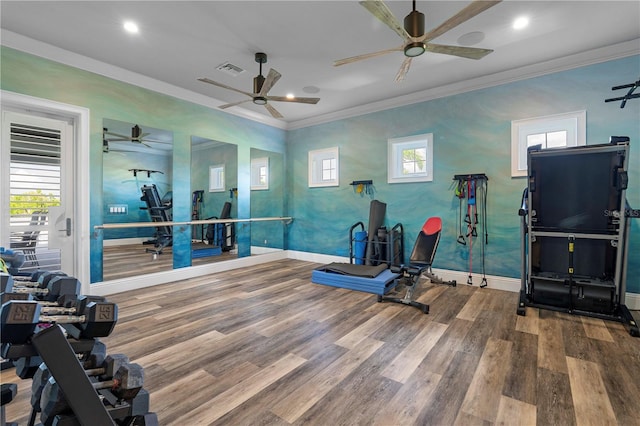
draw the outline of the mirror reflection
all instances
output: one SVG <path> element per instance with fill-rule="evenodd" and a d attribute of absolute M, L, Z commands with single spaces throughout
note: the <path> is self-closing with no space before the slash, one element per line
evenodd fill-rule
<path fill-rule="evenodd" d="M 191 220 L 220 219 L 237 218 L 238 156 L 236 145 L 204 138 L 192 136 L 191 141 L 191 176 L 192 210 Z M 192 265 L 197 265 L 237 258 L 236 223 L 217 223 L 192 226 Z"/>
<path fill-rule="evenodd" d="M 172 197 L 172 150 L 173 137 L 172 132 L 143 125 L 144 124 L 105 119 L 103 123 L 103 215 L 105 224 L 141 222 L 160 222 L 171 219 Z M 103 281 L 173 269 L 171 246 L 171 227 L 158 226 L 149 227 L 134 227 L 103 230 Z"/>
<path fill-rule="evenodd" d="M 252 218 L 271 217 L 282 217 L 284 212 L 284 156 L 280 153 L 251 148 L 251 175 L 250 180 L 251 186 L 250 209 Z M 284 249 L 284 224 L 280 221 L 267 221 L 263 222 L 251 222 L 251 254 L 255 255 Z"/>

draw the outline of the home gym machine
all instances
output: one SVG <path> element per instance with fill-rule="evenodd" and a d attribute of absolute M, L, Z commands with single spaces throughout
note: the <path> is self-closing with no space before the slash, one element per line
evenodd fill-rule
<path fill-rule="evenodd" d="M 528 149 L 528 186 L 524 191 L 519 212 L 521 219 L 521 288 L 517 314 L 525 315 L 527 306 L 535 307 L 623 322 L 628 325 L 631 336 L 640 336 L 638 326 L 625 304 L 627 273 L 628 240 L 631 218 L 640 217 L 640 211 L 629 208 L 625 197 L 628 181 L 629 137 L 611 137 L 611 143 L 576 147 L 543 150 L 539 145 Z"/>
<path fill-rule="evenodd" d="M 162 250 L 166 247 L 172 245 L 172 227 L 161 224 L 164 222 L 170 222 L 172 218 L 170 212 L 172 208 L 172 195 L 170 191 L 161 199 L 155 185 L 150 185 L 143 185 L 141 189 L 142 193 L 141 201 L 146 202 L 146 207 L 141 207 L 142 210 L 147 210 L 152 221 L 159 224 L 156 228 L 156 235 L 155 239 L 147 242 L 154 245 L 154 249 L 146 249 L 146 251 L 157 255 L 162 254 Z"/>

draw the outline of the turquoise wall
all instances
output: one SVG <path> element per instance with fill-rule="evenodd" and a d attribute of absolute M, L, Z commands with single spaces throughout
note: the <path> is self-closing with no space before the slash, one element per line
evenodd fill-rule
<path fill-rule="evenodd" d="M 619 95 L 610 91 L 612 86 L 636 81 L 640 73 L 640 56 L 635 56 L 393 109 L 295 130 L 285 131 L 7 48 L 1 47 L 2 89 L 85 107 L 91 110 L 90 189 L 91 226 L 104 223 L 102 176 L 102 119 L 107 118 L 129 122 L 135 122 L 172 131 L 174 138 L 173 166 L 174 220 L 189 220 L 191 213 L 191 164 L 190 139 L 192 135 L 238 145 L 238 198 L 235 202 L 238 217 L 250 217 L 250 149 L 255 148 L 285 154 L 286 178 L 285 215 L 294 217 L 286 243 L 289 249 L 344 256 L 348 254 L 348 229 L 356 221 L 367 221 L 370 200 L 375 198 L 387 203 L 387 225 L 403 222 L 409 250 L 424 220 L 431 216 L 441 216 L 444 221 L 443 233 L 434 266 L 438 268 L 468 271 L 469 251 L 456 243 L 456 219 L 458 203 L 453 193 L 452 178 L 454 174 L 486 173 L 489 178 L 487 214 L 489 243 L 486 247 L 486 274 L 519 278 L 519 223 L 517 212 L 525 178 L 510 178 L 510 123 L 514 120 L 580 110 L 587 110 L 587 140 L 589 144 L 605 143 L 610 135 L 628 135 L 632 140 L 627 199 L 633 207 L 640 208 L 640 102 L 632 100 L 621 110 L 618 103 L 605 103 L 604 99 Z M 434 133 L 434 181 L 426 183 L 386 184 L 387 138 Z M 309 188 L 307 184 L 308 151 L 335 146 L 340 148 L 340 187 Z M 640 222 L 634 219 L 631 230 L 628 290 L 640 294 Z M 189 266 L 190 229 L 175 234 L 174 267 Z M 91 242 L 92 283 L 102 279 L 102 238 L 102 233 Z M 357 194 L 348 182 L 372 178 L 375 190 L 374 195 Z M 248 255 L 250 237 L 247 226 L 239 228 L 240 255 Z M 474 271 L 480 271 L 479 243 L 472 253 Z"/>
<path fill-rule="evenodd" d="M 114 223 L 148 222 L 151 220 L 145 202 L 141 200 L 141 186 L 155 184 L 161 198 L 171 190 L 172 174 L 171 157 L 166 155 L 157 155 L 139 152 L 120 152 L 113 149 L 103 155 L 103 214 L 105 224 Z M 108 229 L 103 231 L 103 239 L 117 239 L 151 237 L 155 234 L 155 228 L 130 228 Z M 112 214 L 109 210 L 110 205 L 127 206 L 127 214 Z M 157 171 L 162 173 L 153 173 L 149 175 L 145 172 L 138 172 L 134 175 L 131 169 L 145 169 Z"/>
<path fill-rule="evenodd" d="M 102 128 L 104 118 L 134 123 L 138 122 L 151 127 L 173 131 L 173 173 L 172 184 L 174 201 L 173 216 L 176 221 L 188 221 L 191 216 L 191 190 L 190 186 L 191 152 L 190 137 L 194 135 L 205 138 L 235 144 L 238 148 L 238 187 L 246 189 L 239 191 L 236 203 L 238 217 L 250 217 L 249 195 L 250 151 L 252 147 L 284 153 L 286 131 L 175 98 L 2 46 L 0 59 L 1 89 L 88 108 L 90 112 L 90 218 L 91 228 L 104 223 Z M 174 267 L 190 266 L 190 230 L 187 226 L 184 230 L 174 233 Z M 91 282 L 102 281 L 102 232 L 91 239 Z M 250 236 L 247 228 L 239 227 L 239 256 L 249 255 Z"/>
<path fill-rule="evenodd" d="M 433 267 L 461 271 L 469 271 L 469 249 L 457 243 L 456 219 L 459 203 L 453 192 L 452 179 L 455 174 L 484 173 L 488 176 L 487 228 L 488 234 L 485 263 L 487 274 L 518 278 L 520 274 L 520 242 L 518 209 L 527 178 L 510 178 L 511 121 L 581 110 L 587 110 L 587 144 L 607 143 L 610 135 L 628 135 L 631 139 L 628 199 L 632 206 L 640 209 L 640 102 L 632 100 L 621 110 L 618 103 L 605 103 L 604 99 L 620 95 L 611 91 L 611 87 L 636 81 L 640 73 L 640 57 L 636 56 L 512 83 L 300 129 L 289 131 L 287 139 L 287 166 L 289 181 L 288 214 L 296 218 L 290 228 L 289 249 L 344 256 L 348 255 L 348 229 L 354 222 L 368 220 L 369 202 L 374 198 L 387 203 L 387 227 L 399 222 L 405 226 L 406 250 L 410 251 L 421 226 L 428 217 L 439 216 L 443 218 L 443 233 Z M 425 183 L 387 184 L 387 139 L 433 132 L 434 138 L 434 181 Z M 308 188 L 308 151 L 335 146 L 340 148 L 340 187 Z M 631 230 L 628 290 L 639 293 L 640 286 L 640 220 L 633 220 Z M 355 193 L 350 181 L 372 179 L 376 190 L 373 197 Z M 472 253 L 473 272 L 481 271 L 481 245 L 476 240 Z"/>
<path fill-rule="evenodd" d="M 284 155 L 270 151 L 255 149 L 251 149 L 251 158 L 268 158 L 269 172 L 269 187 L 265 190 L 251 190 L 251 217 L 279 217 L 284 216 L 285 178 Z M 251 247 L 266 247 L 280 249 L 285 249 L 283 226 L 281 221 L 272 221 L 268 222 L 255 222 L 251 224 Z"/>

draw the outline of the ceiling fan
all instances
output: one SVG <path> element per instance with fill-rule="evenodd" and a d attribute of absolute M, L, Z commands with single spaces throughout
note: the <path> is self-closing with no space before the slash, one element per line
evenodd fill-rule
<path fill-rule="evenodd" d="M 107 128 L 103 128 L 103 149 L 106 145 L 108 151 L 108 142 L 130 142 L 140 144 L 145 146 L 151 148 L 151 146 L 144 142 L 155 142 L 144 138 L 151 134 L 147 132 L 143 134 L 141 128 L 136 124 L 131 131 L 131 136 L 127 136 L 119 133 L 109 132 Z M 107 138 L 106 135 L 114 136 L 112 138 Z"/>
<path fill-rule="evenodd" d="M 335 61 L 333 66 L 338 66 L 383 55 L 391 52 L 402 51 L 406 56 L 394 80 L 399 81 L 403 80 L 409 69 L 413 57 L 419 56 L 426 51 L 457 56 L 472 59 L 480 59 L 493 51 L 489 49 L 455 46 L 430 43 L 430 41 L 497 4 L 502 0 L 486 1 L 474 1 L 436 28 L 425 33 L 425 15 L 416 10 L 416 1 L 413 0 L 413 10 L 404 19 L 404 27 L 400 24 L 388 7 L 380 0 L 364 0 L 359 3 L 376 17 L 399 35 L 404 41 L 402 46 L 347 58 Z"/>
<path fill-rule="evenodd" d="M 227 108 L 251 101 L 257 105 L 264 105 L 265 107 L 274 118 L 283 118 L 283 116 L 272 106 L 267 101 L 290 102 L 311 104 L 315 104 L 320 100 L 319 98 L 299 97 L 290 97 L 268 95 L 269 91 L 281 77 L 280 73 L 271 68 L 266 78 L 262 74 L 262 64 L 267 62 L 267 54 L 259 52 L 255 54 L 255 61 L 260 64 L 259 75 L 254 78 L 253 93 L 246 92 L 206 78 L 200 78 L 197 80 L 207 83 L 243 94 L 252 99 L 244 100 L 219 106 L 219 108 L 223 109 Z"/>

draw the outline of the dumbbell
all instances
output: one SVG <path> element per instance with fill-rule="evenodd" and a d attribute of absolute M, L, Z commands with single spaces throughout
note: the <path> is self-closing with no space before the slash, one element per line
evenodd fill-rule
<path fill-rule="evenodd" d="M 37 286 L 17 286 L 15 280 L 8 280 L 4 288 L 3 300 L 7 299 L 12 297 L 4 294 L 30 294 L 37 298 L 47 301 L 56 301 L 61 295 L 79 295 L 81 291 L 81 285 L 77 278 L 66 276 L 56 276 L 48 280 L 45 288 Z"/>
<path fill-rule="evenodd" d="M 17 344 L 26 343 L 36 330 L 36 326 L 40 323 L 74 324 L 78 329 L 81 337 L 86 338 L 106 337 L 111 333 L 117 321 L 118 305 L 108 302 L 89 302 L 79 315 L 41 315 L 41 306 L 35 301 L 18 301 L 12 300 L 3 304 L 0 311 L 1 327 L 1 337 L 2 343 L 8 343 Z"/>
<path fill-rule="evenodd" d="M 41 306 L 41 314 L 52 315 L 71 315 L 80 314 L 89 302 L 102 302 L 106 301 L 106 298 L 102 296 L 82 295 L 70 294 L 64 294 L 57 298 L 56 302 L 34 300 Z M 14 292 L 10 293 L 2 293 L 2 303 L 5 303 L 10 300 L 34 301 L 32 293 L 17 293 Z"/>
<path fill-rule="evenodd" d="M 138 364 L 130 364 L 128 363 L 120 366 L 113 376 L 112 380 L 101 381 L 92 383 L 94 389 L 99 390 L 103 390 L 107 389 L 120 400 L 130 400 L 134 398 L 142 388 L 144 384 L 144 372 L 142 367 Z M 62 391 L 54 377 L 50 377 L 44 387 L 42 391 L 40 406 L 42 412 L 41 417 L 41 421 L 45 424 L 51 419 L 57 415 L 71 411 L 69 405 Z"/>
<path fill-rule="evenodd" d="M 129 363 L 129 358 L 123 354 L 117 354 L 106 356 L 106 345 L 98 341 L 91 353 L 91 360 L 83 363 L 84 370 L 88 376 L 100 375 L 106 379 L 111 379 L 115 373 L 121 366 Z M 51 375 L 49 370 L 45 364 L 42 362 L 33 376 L 32 384 L 31 405 L 35 411 L 40 411 L 41 398 L 43 389 Z"/>

